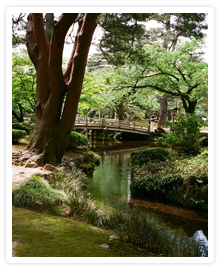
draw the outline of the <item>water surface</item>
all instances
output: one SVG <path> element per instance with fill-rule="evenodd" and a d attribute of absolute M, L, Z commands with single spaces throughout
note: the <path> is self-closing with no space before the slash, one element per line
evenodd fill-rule
<path fill-rule="evenodd" d="M 141 197 L 136 198 L 131 196 L 130 187 L 130 152 L 150 147 L 162 146 L 154 142 L 119 142 L 115 141 L 103 142 L 98 141 L 93 143 L 91 149 L 96 152 L 101 156 L 101 164 L 95 170 L 92 177 L 89 178 L 88 184 L 86 192 L 89 193 L 96 202 L 97 206 L 103 208 L 127 211 L 134 208 L 156 216 L 172 228 L 181 228 L 185 231 L 187 235 L 192 236 L 198 230 L 202 230 L 208 238 L 208 217 L 207 213 L 200 211 L 196 211 L 165 200 L 158 200 L 145 197 L 139 198 Z"/>

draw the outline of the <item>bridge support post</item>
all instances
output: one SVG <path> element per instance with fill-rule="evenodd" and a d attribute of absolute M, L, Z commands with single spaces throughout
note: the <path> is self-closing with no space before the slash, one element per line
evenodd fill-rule
<path fill-rule="evenodd" d="M 106 131 L 102 130 L 102 141 L 104 141 L 105 137 L 105 132 Z"/>
<path fill-rule="evenodd" d="M 92 130 L 92 143 L 93 145 L 94 137 L 94 130 Z"/>

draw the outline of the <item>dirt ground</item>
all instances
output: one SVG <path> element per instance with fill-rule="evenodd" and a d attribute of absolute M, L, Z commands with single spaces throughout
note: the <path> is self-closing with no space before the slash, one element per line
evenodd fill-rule
<path fill-rule="evenodd" d="M 30 168 L 22 166 L 16 166 L 12 165 L 12 188 L 16 188 L 25 178 L 33 176 L 41 176 L 45 174 L 52 173 L 49 171 L 45 170 L 41 167 L 34 168 Z"/>

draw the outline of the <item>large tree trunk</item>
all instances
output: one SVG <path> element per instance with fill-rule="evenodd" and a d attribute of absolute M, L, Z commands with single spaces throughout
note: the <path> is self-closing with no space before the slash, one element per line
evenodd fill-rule
<path fill-rule="evenodd" d="M 185 109 L 185 111 L 187 114 L 190 113 L 194 114 L 195 113 L 195 109 L 197 102 L 197 100 L 189 100 L 191 99 L 187 96 L 181 96 L 182 101 L 184 109 Z"/>
<path fill-rule="evenodd" d="M 77 34 L 76 40 L 71 58 L 71 70 L 68 65 L 69 70 L 68 83 L 64 78 L 62 70 L 62 57 L 65 38 L 67 32 L 70 27 L 75 21 L 78 14 L 62 14 L 57 21 L 53 21 L 53 27 L 50 46 L 46 34 L 43 21 L 43 15 L 35 13 L 28 16 L 27 39 L 27 46 L 29 55 L 36 69 L 37 77 L 37 91 L 36 120 L 35 127 L 29 144 L 23 152 L 20 160 L 22 163 L 27 162 L 34 162 L 41 166 L 47 163 L 55 165 L 60 163 L 66 148 L 76 115 L 86 66 L 87 58 L 93 34 L 97 24 L 96 20 L 99 14 L 85 14 L 79 26 L 80 28 Z"/>
<path fill-rule="evenodd" d="M 166 127 L 167 113 L 167 96 L 165 93 L 162 98 L 161 96 L 160 99 L 160 109 L 159 114 L 158 127 L 164 128 Z"/>

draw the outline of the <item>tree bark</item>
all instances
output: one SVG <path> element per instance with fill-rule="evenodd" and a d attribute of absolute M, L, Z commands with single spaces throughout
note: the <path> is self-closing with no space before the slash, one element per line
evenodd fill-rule
<path fill-rule="evenodd" d="M 191 99 L 187 96 L 181 96 L 182 101 L 184 109 L 185 109 L 185 111 L 187 114 L 190 113 L 194 114 L 195 113 L 195 109 L 197 102 L 197 100 L 189 100 Z"/>
<path fill-rule="evenodd" d="M 160 109 L 159 114 L 158 127 L 164 128 L 166 127 L 167 113 L 167 96 L 165 93 L 162 98 L 161 96 L 160 99 Z"/>
<path fill-rule="evenodd" d="M 71 70 L 69 73 L 69 81 L 66 82 L 62 69 L 62 57 L 65 37 L 69 28 L 75 21 L 78 15 L 69 13 L 61 15 L 58 20 L 53 22 L 53 26 L 50 47 L 44 26 L 43 15 L 35 13 L 28 16 L 27 36 L 27 46 L 29 55 L 36 69 L 37 79 L 37 94 L 36 121 L 34 130 L 29 144 L 24 150 L 20 159 L 21 163 L 28 162 L 34 162 L 41 166 L 47 163 L 55 165 L 60 163 L 66 148 L 75 119 L 85 71 L 87 59 L 94 31 L 97 25 L 97 18 L 100 14 L 85 14 L 76 37 L 73 54 L 71 56 Z"/>

